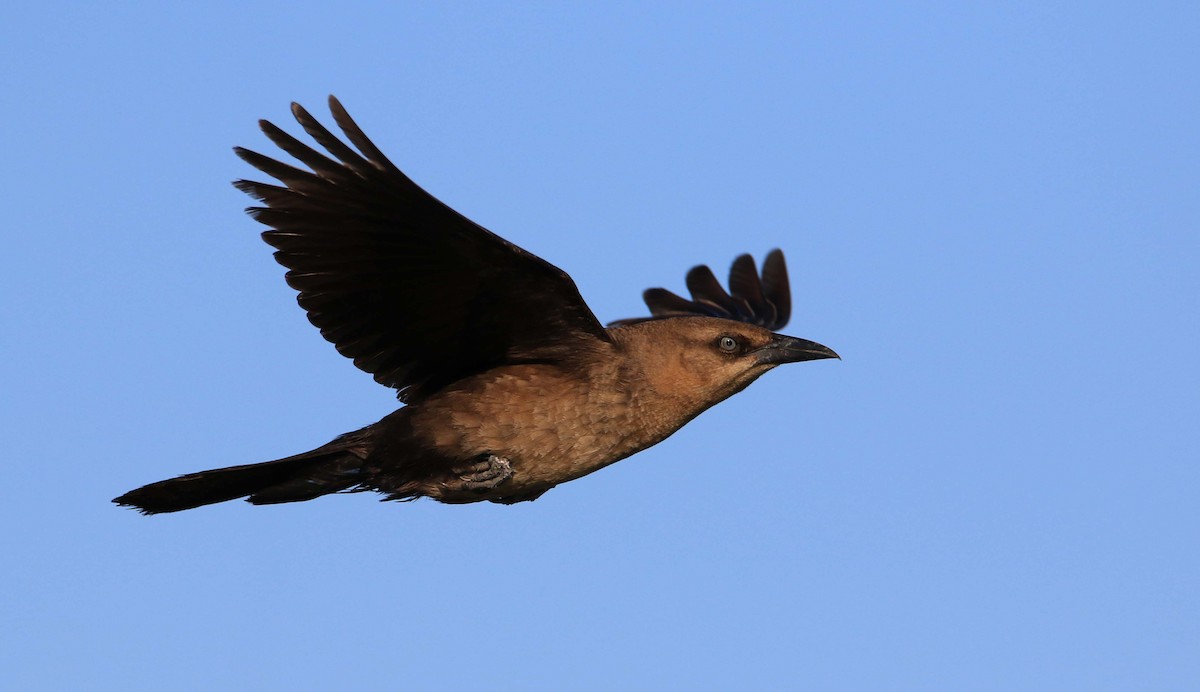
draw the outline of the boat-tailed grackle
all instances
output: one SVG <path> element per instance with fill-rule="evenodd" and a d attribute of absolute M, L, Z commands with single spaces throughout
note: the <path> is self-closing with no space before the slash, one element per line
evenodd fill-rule
<path fill-rule="evenodd" d="M 149 514 L 177 511 L 243 497 L 256 504 L 294 502 L 342 491 L 377 491 L 396 501 L 426 497 L 449 503 L 489 501 L 507 504 L 534 499 L 556 485 L 588 474 L 662 441 L 706 409 L 733 395 L 779 364 L 838 357 L 831 349 L 814 342 L 775 333 L 791 317 L 790 289 L 782 252 L 769 252 L 760 275 L 750 254 L 734 260 L 727 294 L 707 266 L 694 267 L 686 276 L 691 301 L 658 287 L 643 294 L 652 316 L 618 321 L 605 328 L 590 311 L 567 273 L 468 220 L 418 187 L 374 146 L 335 98 L 330 98 L 331 113 L 353 148 L 331 133 L 298 104 L 291 111 L 306 132 L 329 153 L 320 153 L 265 120 L 259 124 L 271 141 L 310 169 L 303 170 L 245 149 L 234 149 L 240 157 L 281 185 L 239 180 L 236 186 L 263 204 L 248 213 L 271 229 L 262 233 L 312 322 L 338 351 L 385 386 L 395 388 L 404 406 L 377 422 L 304 453 L 273 461 L 192 473 L 132 490 L 113 501 Z"/>

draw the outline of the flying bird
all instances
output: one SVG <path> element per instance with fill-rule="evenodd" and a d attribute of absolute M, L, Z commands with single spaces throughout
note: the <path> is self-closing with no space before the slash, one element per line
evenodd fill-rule
<path fill-rule="evenodd" d="M 331 114 L 350 144 L 338 138 L 296 103 L 291 111 L 306 133 L 328 153 L 321 153 L 267 121 L 259 121 L 267 137 L 308 171 L 239 147 L 236 154 L 279 184 L 238 180 L 234 185 L 261 203 L 247 212 L 270 229 L 263 233 L 309 319 L 335 348 L 382 385 L 395 389 L 404 405 L 383 419 L 302 454 L 266 462 L 197 472 L 146 485 L 113 500 L 147 514 L 172 512 L 244 497 L 254 505 L 302 501 L 337 492 L 375 491 L 394 501 L 428 497 L 446 503 L 494 502 L 508 504 L 536 499 L 554 486 L 586 475 L 660 442 L 707 409 L 738 392 L 779 364 L 839 357 L 820 343 L 775 333 L 790 320 L 791 300 L 784 255 L 775 249 L 766 256 L 761 273 L 748 253 L 733 261 L 727 293 L 707 266 L 695 266 L 685 277 L 691 300 L 657 287 L 643 293 L 651 316 L 600 324 L 567 273 L 467 219 L 420 188 L 383 155 L 332 96 Z"/>

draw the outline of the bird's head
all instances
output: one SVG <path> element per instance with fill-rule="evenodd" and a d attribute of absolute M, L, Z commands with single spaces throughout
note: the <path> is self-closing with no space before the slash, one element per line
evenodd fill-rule
<path fill-rule="evenodd" d="M 839 357 L 833 350 L 816 342 L 775 333 L 763 327 L 727 319 L 697 316 L 683 316 L 643 321 L 611 328 L 614 339 L 640 367 L 643 376 L 659 395 L 694 403 L 703 410 L 742 390 L 761 375 L 780 364 Z"/>
<path fill-rule="evenodd" d="M 727 293 L 707 266 L 699 264 L 687 273 L 687 284 L 692 296 L 691 301 L 662 288 L 651 288 L 643 295 L 653 317 L 620 320 L 611 324 L 609 332 L 619 345 L 635 356 L 634 360 L 642 364 L 646 378 L 660 394 L 680 397 L 699 406 L 692 415 L 738 392 L 767 371 L 784 363 L 839 357 L 832 349 L 814 342 L 777 333 L 790 320 L 791 300 L 786 262 L 780 249 L 768 253 L 760 275 L 750 254 L 738 256 L 731 268 Z"/>

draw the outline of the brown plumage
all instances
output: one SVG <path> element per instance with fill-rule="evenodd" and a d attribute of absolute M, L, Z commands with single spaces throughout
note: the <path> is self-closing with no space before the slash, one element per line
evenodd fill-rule
<path fill-rule="evenodd" d="M 657 287 L 643 294 L 652 316 L 618 321 L 606 328 L 594 317 L 568 274 L 465 218 L 415 185 L 370 142 L 334 97 L 329 98 L 333 117 L 355 149 L 342 142 L 296 103 L 291 109 L 302 128 L 334 158 L 316 151 L 264 120 L 260 124 L 271 141 L 311 169 L 306 171 L 239 147 L 236 154 L 283 185 L 238 180 L 236 186 L 264 204 L 248 212 L 271 229 L 263 233 L 313 324 L 342 353 L 407 404 L 381 420 L 309 452 L 269 462 L 199 472 L 147 485 L 113 500 L 148 513 L 170 512 L 241 497 L 257 504 L 300 501 L 339 491 L 373 490 L 399 500 L 427 497 L 450 503 L 487 501 L 509 503 L 534 499 L 553 486 L 586 475 L 659 442 L 706 409 L 737 392 L 780 363 L 838 357 L 820 344 L 773 333 L 790 319 L 790 290 L 782 252 L 769 252 L 760 275 L 750 254 L 734 260 L 727 294 L 708 267 L 697 266 L 686 275 L 691 301 Z"/>

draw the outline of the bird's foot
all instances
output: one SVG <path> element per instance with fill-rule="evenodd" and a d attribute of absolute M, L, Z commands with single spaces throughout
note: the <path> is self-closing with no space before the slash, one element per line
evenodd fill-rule
<path fill-rule="evenodd" d="M 462 482 L 462 489 L 481 494 L 498 487 L 514 474 L 509 459 L 492 454 L 482 454 L 472 462 L 450 469 Z"/>

